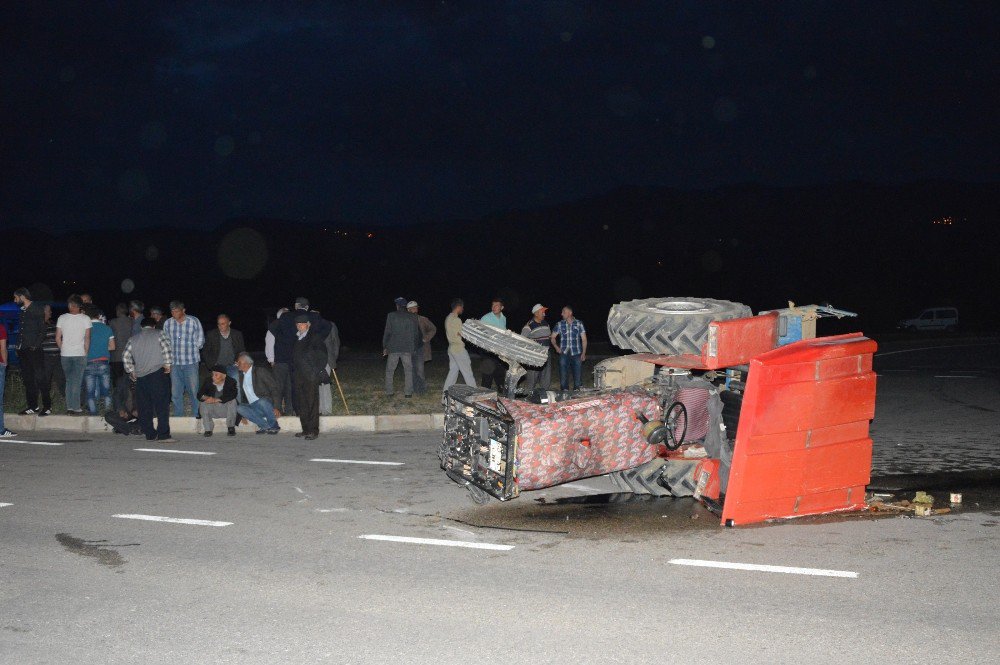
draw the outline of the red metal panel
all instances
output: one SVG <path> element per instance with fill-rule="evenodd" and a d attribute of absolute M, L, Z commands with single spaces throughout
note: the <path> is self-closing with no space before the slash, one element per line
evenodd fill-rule
<path fill-rule="evenodd" d="M 870 479 L 871 447 L 867 424 L 874 415 L 876 381 L 871 359 L 878 345 L 859 333 L 800 341 L 768 352 L 752 360 L 738 428 L 732 466 L 723 509 L 723 523 L 742 524 L 780 518 L 858 509 L 865 507 L 865 488 Z"/>
<path fill-rule="evenodd" d="M 751 359 L 775 348 L 777 344 L 777 325 L 778 313 L 772 313 L 745 318 L 714 322 L 710 324 L 709 341 L 702 346 L 700 355 L 687 354 L 674 356 L 651 354 L 635 354 L 633 358 L 659 365 L 684 369 L 700 369 L 711 370 L 747 364 Z"/>

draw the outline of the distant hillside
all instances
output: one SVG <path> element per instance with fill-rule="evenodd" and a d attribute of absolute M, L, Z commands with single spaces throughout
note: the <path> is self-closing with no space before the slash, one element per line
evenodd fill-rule
<path fill-rule="evenodd" d="M 743 301 L 757 310 L 795 302 L 827 301 L 863 313 L 856 327 L 875 332 L 891 328 L 897 319 L 927 305 L 954 304 L 961 308 L 965 326 L 994 330 L 1000 326 L 997 307 L 982 307 L 987 285 L 1000 282 L 998 217 L 1000 185 L 932 182 L 907 185 L 844 184 L 795 188 L 736 186 L 707 191 L 631 187 L 570 204 L 498 214 L 481 220 L 458 220 L 389 228 L 363 228 L 340 223 L 311 225 L 275 219 L 235 218 L 207 232 L 168 229 L 73 232 L 54 237 L 28 228 L 6 231 L 3 276 L 8 291 L 22 284 L 45 283 L 58 299 L 73 291 L 89 290 L 106 309 L 129 296 L 120 290 L 124 279 L 134 281 L 133 295 L 162 305 L 175 296 L 186 300 L 189 311 L 206 319 L 225 309 L 254 341 L 261 344 L 265 314 L 301 294 L 308 295 L 325 314 L 337 320 L 348 343 L 378 347 L 384 315 L 396 295 L 420 300 L 429 316 L 440 322 L 452 297 L 464 297 L 471 316 L 484 314 L 494 293 L 505 296 L 510 325 L 521 327 L 535 301 L 554 308 L 572 302 L 595 338 L 602 338 L 604 318 L 612 301 L 658 295 L 700 295 Z"/>

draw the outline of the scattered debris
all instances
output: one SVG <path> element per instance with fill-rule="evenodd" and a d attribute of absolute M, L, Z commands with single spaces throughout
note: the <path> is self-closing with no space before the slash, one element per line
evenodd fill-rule
<path fill-rule="evenodd" d="M 934 508 L 934 496 L 922 491 L 916 491 L 912 500 L 903 499 L 893 502 L 894 495 L 885 493 L 871 493 L 868 503 L 868 508 L 870 512 L 912 513 L 916 516 L 928 516 L 945 514 L 951 512 L 951 508 Z M 961 494 L 951 493 L 952 505 L 961 502 Z M 953 501 L 958 496 L 958 502 Z"/>

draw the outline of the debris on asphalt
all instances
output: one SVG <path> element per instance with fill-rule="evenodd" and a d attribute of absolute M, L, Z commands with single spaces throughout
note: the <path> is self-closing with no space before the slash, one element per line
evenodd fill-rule
<path fill-rule="evenodd" d="M 962 493 L 950 493 L 950 502 L 952 505 L 961 504 L 962 502 Z"/>
<path fill-rule="evenodd" d="M 916 491 L 912 500 L 904 499 L 893 501 L 894 495 L 883 493 L 874 493 L 870 495 L 868 506 L 869 512 L 890 512 L 899 514 L 906 513 L 912 513 L 916 516 L 928 516 L 945 514 L 951 512 L 951 508 L 934 508 L 934 496 L 922 491 Z M 958 497 L 960 503 L 961 495 L 952 493 L 951 498 Z"/>

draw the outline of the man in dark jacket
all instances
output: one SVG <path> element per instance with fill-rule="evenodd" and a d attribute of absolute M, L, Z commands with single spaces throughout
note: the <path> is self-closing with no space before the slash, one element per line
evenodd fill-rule
<path fill-rule="evenodd" d="M 423 346 L 423 340 L 416 315 L 406 311 L 407 299 L 400 297 L 395 300 L 396 310 L 387 315 L 383 338 L 383 354 L 387 359 L 385 377 L 385 390 L 388 397 L 394 394 L 394 376 L 397 364 L 402 363 L 404 372 L 404 397 L 411 398 L 414 390 L 413 373 L 413 357 L 418 347 Z"/>
<path fill-rule="evenodd" d="M 235 436 L 235 429 L 237 417 L 237 402 L 238 390 L 236 380 L 227 375 L 226 366 L 216 365 L 211 368 L 211 375 L 201 386 L 198 392 L 199 410 L 204 431 L 204 436 L 208 437 L 212 436 L 214 427 L 214 418 L 226 418 L 227 436 Z"/>
<path fill-rule="evenodd" d="M 231 328 L 231 318 L 224 313 L 217 316 L 217 328 L 205 334 L 205 343 L 201 351 L 201 361 L 207 366 L 221 365 L 226 368 L 227 377 L 238 379 L 238 371 L 234 363 L 240 354 L 246 351 L 243 335 L 240 331 Z"/>
<path fill-rule="evenodd" d="M 238 414 L 258 426 L 257 434 L 276 434 L 281 430 L 276 419 L 282 414 L 275 405 L 282 392 L 269 367 L 264 364 L 256 366 L 251 356 L 245 352 L 238 357 L 236 362 L 239 369 L 239 393 L 237 409 Z"/>
<path fill-rule="evenodd" d="M 301 312 L 295 315 L 296 337 L 292 351 L 292 371 L 294 379 L 296 407 L 303 431 L 295 434 L 309 440 L 317 439 L 319 432 L 319 416 L 318 393 L 320 384 L 329 383 L 329 375 L 326 370 L 327 350 L 325 343 L 326 334 L 314 332 L 308 312 Z"/>
<path fill-rule="evenodd" d="M 298 316 L 304 314 L 308 316 L 312 332 L 324 338 L 329 334 L 328 324 L 317 313 L 309 311 L 309 301 L 303 297 L 295 298 L 294 311 L 276 319 L 269 327 L 269 331 L 275 337 L 274 352 L 274 373 L 279 385 L 283 384 L 287 377 L 291 376 L 292 394 L 291 404 L 297 404 L 294 393 L 295 379 L 291 375 L 294 369 L 292 354 L 297 337 L 297 330 L 295 320 Z"/>
<path fill-rule="evenodd" d="M 31 415 L 39 413 L 38 399 L 42 389 L 42 379 L 46 373 L 42 345 L 45 333 L 44 306 L 33 301 L 28 288 L 18 288 L 13 295 L 14 302 L 21 307 L 19 329 L 18 358 L 21 365 L 21 372 L 25 390 L 27 407 L 20 415 Z"/>

